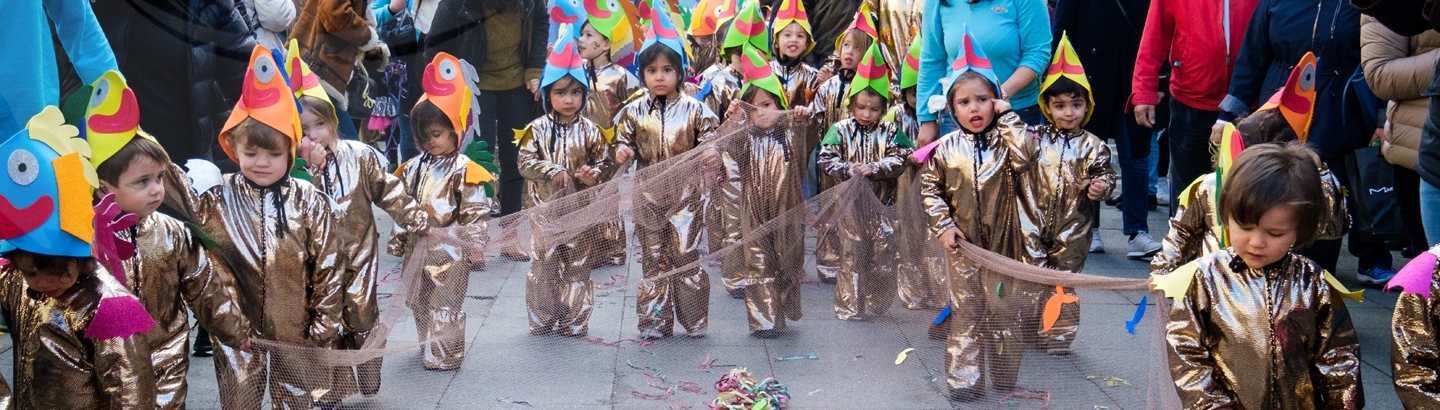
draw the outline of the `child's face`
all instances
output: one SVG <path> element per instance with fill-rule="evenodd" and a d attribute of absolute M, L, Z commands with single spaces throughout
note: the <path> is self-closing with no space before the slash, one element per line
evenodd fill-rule
<path fill-rule="evenodd" d="M 1063 130 L 1072 131 L 1080 130 L 1087 106 L 1087 102 L 1084 97 L 1071 95 L 1066 95 L 1056 95 L 1049 98 L 1046 103 L 1056 126 Z"/>
<path fill-rule="evenodd" d="M 793 60 L 800 58 L 805 51 L 809 41 L 809 36 L 798 23 L 792 23 L 778 33 L 776 47 L 782 55 Z"/>
<path fill-rule="evenodd" d="M 36 268 L 33 258 L 27 255 L 22 255 L 15 258 L 12 262 L 19 271 L 28 288 L 52 298 L 60 297 L 78 281 L 79 273 L 79 267 L 73 261 L 66 264 L 67 269 L 63 272 L 48 272 L 42 273 Z"/>
<path fill-rule="evenodd" d="M 568 119 L 572 118 L 580 111 L 585 99 L 585 91 L 583 86 L 577 81 L 572 78 L 567 76 L 553 84 L 550 88 L 548 97 L 552 107 L 561 117 Z"/>
<path fill-rule="evenodd" d="M 609 41 L 589 24 L 587 22 L 581 32 L 581 37 L 577 43 L 581 57 L 587 60 L 594 60 L 602 56 L 608 57 L 610 50 L 610 46 Z"/>
<path fill-rule="evenodd" d="M 303 136 L 315 143 L 328 147 L 334 142 L 335 136 L 332 132 L 333 127 L 329 122 L 327 117 L 318 113 L 313 110 L 306 110 L 300 115 Z"/>
<path fill-rule="evenodd" d="M 238 148 L 238 162 L 243 175 L 258 186 L 267 187 L 272 185 L 280 180 L 290 172 L 292 161 L 287 146 L 282 150 L 272 150 L 241 143 Z"/>
<path fill-rule="evenodd" d="M 951 97 L 951 107 L 957 121 L 963 128 L 972 133 L 982 132 L 994 119 L 994 91 L 986 81 L 975 79 L 965 81 L 958 81 L 952 86 Z"/>
<path fill-rule="evenodd" d="M 904 90 L 902 92 L 904 99 L 905 104 L 909 109 L 914 110 L 916 106 L 917 102 L 917 87 L 912 87 Z"/>
<path fill-rule="evenodd" d="M 457 136 L 452 128 L 439 124 L 432 124 L 425 127 L 425 131 L 430 137 L 424 144 L 423 149 L 429 154 L 433 156 L 440 156 L 447 155 L 457 150 L 458 140 Z"/>
<path fill-rule="evenodd" d="M 851 114 L 860 125 L 865 126 L 869 126 L 879 122 L 885 111 L 885 99 L 873 94 L 867 93 L 857 94 L 854 102 L 851 106 Z"/>
<path fill-rule="evenodd" d="M 166 167 L 145 156 L 134 156 L 128 167 L 118 176 L 114 185 L 104 180 L 100 181 L 102 191 L 115 194 L 115 200 L 121 207 L 124 212 L 136 214 L 139 218 L 145 218 L 155 211 L 161 205 L 165 192 L 162 180 Z"/>
<path fill-rule="evenodd" d="M 1260 268 L 1279 261 L 1288 251 L 1297 239 L 1295 211 L 1286 205 L 1269 209 L 1255 225 L 1244 225 L 1231 218 L 1227 218 L 1227 228 L 1231 243 L 1237 255 L 1251 268 Z"/>
<path fill-rule="evenodd" d="M 665 58 L 658 58 L 650 64 L 644 67 L 643 74 L 645 84 L 651 94 L 657 96 L 670 96 L 677 91 L 680 76 L 679 69 L 674 63 Z"/>
<path fill-rule="evenodd" d="M 847 34 L 841 44 L 840 61 L 840 65 L 842 69 L 846 69 L 855 70 L 864 52 L 853 38 L 855 36 Z"/>
<path fill-rule="evenodd" d="M 750 114 L 751 119 L 754 121 L 756 126 L 764 128 L 774 126 L 782 113 L 780 104 L 774 96 L 768 91 L 758 90 L 747 102 L 759 108 Z"/>

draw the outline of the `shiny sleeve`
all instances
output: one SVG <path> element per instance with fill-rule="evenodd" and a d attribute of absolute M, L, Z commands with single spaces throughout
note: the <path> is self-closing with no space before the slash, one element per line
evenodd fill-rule
<path fill-rule="evenodd" d="M 635 135 L 638 129 L 635 119 L 626 105 L 621 107 L 620 111 L 613 118 L 615 137 L 614 144 L 629 146 L 638 154 L 640 150 L 638 146 L 638 140 Z"/>
<path fill-rule="evenodd" d="M 1440 336 L 1437 332 L 1436 306 L 1434 301 L 1412 293 L 1405 293 L 1398 298 L 1392 320 L 1392 342 L 1391 357 L 1395 388 L 1401 402 L 1406 408 L 1415 409 L 1440 407 Z"/>
<path fill-rule="evenodd" d="M 1328 167 L 1322 164 L 1319 169 L 1323 187 L 1322 191 L 1324 196 L 1328 212 L 1321 221 L 1321 226 L 1316 235 L 1316 240 L 1338 239 L 1344 236 L 1349 230 L 1350 220 L 1346 203 L 1340 182 Z"/>
<path fill-rule="evenodd" d="M 1314 372 L 1320 376 L 1315 389 L 1324 393 L 1326 409 L 1358 409 L 1364 407 L 1361 379 L 1360 344 L 1353 323 L 1340 293 L 1326 283 L 1317 275 L 1316 284 L 1320 293 L 1315 311 L 1317 316 L 1317 351 L 1310 353 L 1314 360 Z"/>
<path fill-rule="evenodd" d="M 839 138 L 832 139 L 836 132 L 836 129 L 832 127 L 828 132 L 821 146 L 817 157 L 817 161 L 820 171 L 824 174 L 841 181 L 848 181 L 851 177 L 850 173 L 851 163 L 844 158 L 843 153 L 844 148 L 839 143 Z"/>
<path fill-rule="evenodd" d="M 150 349 L 145 334 L 135 334 L 128 337 L 115 337 L 101 340 L 85 339 L 91 346 L 93 367 L 96 373 L 95 379 L 99 387 L 99 392 L 106 408 L 119 409 L 153 409 L 156 405 L 156 388 Z"/>
<path fill-rule="evenodd" d="M 1015 112 L 1011 111 L 997 117 L 996 129 L 1000 134 L 1008 152 L 1007 158 L 1012 172 L 1025 172 L 1035 163 L 1035 159 L 1039 149 L 1037 137 L 1028 130 L 1023 120 Z"/>
<path fill-rule="evenodd" d="M 309 328 L 309 338 L 318 346 L 326 346 L 338 336 L 342 321 L 345 288 L 349 281 L 341 248 L 334 230 L 332 212 L 334 206 L 329 197 L 316 191 L 312 196 L 313 203 L 308 205 L 308 217 L 311 222 L 308 254 L 310 259 L 307 264 L 310 268 L 308 282 L 310 289 L 307 304 L 311 317 Z"/>
<path fill-rule="evenodd" d="M 1170 228 L 1161 242 L 1162 248 L 1152 259 L 1150 267 L 1152 273 L 1162 274 L 1171 272 L 1183 264 L 1199 256 L 1205 238 L 1207 213 L 1203 211 L 1208 207 L 1204 198 L 1198 198 L 1197 188 L 1203 178 L 1195 181 L 1185 192 L 1189 199 L 1181 202 L 1190 204 L 1188 206 L 1176 204 L 1176 214 L 1168 220 Z"/>
<path fill-rule="evenodd" d="M 483 184 L 468 184 L 463 182 L 464 177 L 463 173 L 455 173 L 456 177 L 463 180 L 458 184 L 459 188 L 455 193 L 456 212 L 455 221 L 457 225 L 479 226 L 483 229 L 485 222 L 489 220 L 491 209 L 491 201 L 486 194 Z"/>
<path fill-rule="evenodd" d="M 168 172 L 164 172 L 162 179 L 162 185 L 164 185 L 165 193 L 162 204 L 171 208 L 181 215 L 175 215 L 175 219 L 188 220 L 200 223 L 196 218 L 198 214 L 197 210 L 199 200 L 190 183 L 185 170 L 176 164 L 170 162 Z"/>
<path fill-rule="evenodd" d="M 238 304 L 237 285 L 227 265 L 218 260 L 204 249 L 187 229 L 178 239 L 177 249 L 183 249 L 184 253 L 176 256 L 173 262 L 177 264 L 176 271 L 183 275 L 180 280 L 181 294 L 199 324 L 226 345 L 237 346 L 250 337 L 251 324 Z"/>
<path fill-rule="evenodd" d="M 938 154 L 924 164 L 920 176 L 920 192 L 925 210 L 929 218 L 932 235 L 937 236 L 949 229 L 958 227 L 951 215 L 952 210 L 949 203 L 947 182 L 945 176 L 945 165 Z"/>
<path fill-rule="evenodd" d="M 869 178 L 873 180 L 886 180 L 897 179 L 904 173 L 907 168 L 906 163 L 906 157 L 913 151 L 913 147 L 903 146 L 895 142 L 898 140 L 904 140 L 908 138 L 904 135 L 903 131 L 897 131 L 896 137 L 891 139 L 886 148 L 885 156 L 878 161 L 869 164 L 875 172 Z"/>
<path fill-rule="evenodd" d="M 697 114 L 696 123 L 694 129 L 696 136 L 696 146 L 710 141 L 721 136 L 716 135 L 720 122 L 719 118 L 716 114 L 708 108 L 704 108 Z"/>
<path fill-rule="evenodd" d="M 367 146 L 359 157 L 361 162 L 360 166 L 370 197 L 375 205 L 390 215 L 397 225 L 403 226 L 406 231 L 423 233 L 428 230 L 428 224 L 429 216 L 417 200 L 406 192 L 404 185 L 401 179 L 393 174 L 385 171 L 383 163 L 378 154 L 374 149 Z"/>
<path fill-rule="evenodd" d="M 1170 309 L 1169 320 L 1166 324 L 1167 354 L 1172 377 L 1182 404 L 1187 409 L 1212 409 L 1233 408 L 1237 403 L 1221 379 L 1221 371 L 1211 355 L 1214 347 L 1207 329 L 1211 328 L 1208 323 L 1210 298 L 1201 286 L 1204 281 L 1196 279 L 1185 293 L 1185 299 L 1175 301 Z"/>
<path fill-rule="evenodd" d="M 518 158 L 519 162 L 518 169 L 521 176 L 525 179 L 537 183 L 548 184 L 555 175 L 565 172 L 566 168 L 557 163 L 542 158 L 540 150 L 540 138 L 533 135 L 534 125 L 532 122 L 531 129 L 532 134 L 524 144 L 519 147 Z"/>
<path fill-rule="evenodd" d="M 1107 196 L 1114 189 L 1118 176 L 1113 167 L 1111 153 L 1109 146 L 1102 141 L 1096 143 L 1094 149 L 1091 153 L 1087 171 L 1090 179 L 1093 181 L 1097 180 L 1106 182 L 1110 190 L 1106 192 Z"/>
<path fill-rule="evenodd" d="M 586 149 L 588 157 L 587 164 L 592 167 L 600 170 L 600 174 L 597 180 L 597 184 L 611 180 L 618 172 L 620 167 L 615 158 L 617 149 L 605 140 L 603 133 L 598 126 L 590 131 L 596 136 L 589 140 Z"/>

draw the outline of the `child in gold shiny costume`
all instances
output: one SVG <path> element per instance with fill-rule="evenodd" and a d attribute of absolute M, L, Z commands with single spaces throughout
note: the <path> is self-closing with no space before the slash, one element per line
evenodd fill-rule
<path fill-rule="evenodd" d="M 601 129 L 613 132 L 615 115 L 629 98 L 642 88 L 639 79 L 625 68 L 613 61 L 615 49 L 610 33 L 615 29 L 614 25 L 623 24 L 637 16 L 621 16 L 620 20 L 589 18 L 582 28 L 581 35 L 577 43 L 581 57 L 585 59 L 590 89 L 581 115 Z M 618 218 L 614 221 L 605 225 L 601 236 L 591 249 L 590 264 L 592 268 L 607 264 L 621 266 L 626 264 L 627 242 L 625 225 Z M 606 0 L 584 0 L 588 2 L 600 2 Z"/>

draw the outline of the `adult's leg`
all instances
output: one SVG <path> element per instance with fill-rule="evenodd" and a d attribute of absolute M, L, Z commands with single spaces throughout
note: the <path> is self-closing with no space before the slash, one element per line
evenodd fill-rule
<path fill-rule="evenodd" d="M 1171 112 L 1170 122 L 1167 132 L 1170 136 L 1171 170 L 1170 178 L 1178 183 L 1171 183 L 1170 204 L 1178 203 L 1179 194 L 1188 184 L 1207 172 L 1213 170 L 1211 159 L 1209 137 L 1211 128 L 1215 123 L 1219 112 L 1193 108 L 1172 99 L 1170 104 Z M 1174 216 L 1177 206 L 1170 208 L 1170 216 Z"/>
<path fill-rule="evenodd" d="M 522 128 L 535 117 L 532 108 L 533 96 L 524 86 L 509 90 L 480 92 L 480 102 L 481 116 L 479 125 L 481 138 L 497 149 L 497 160 L 501 168 L 499 198 L 501 206 L 501 217 L 516 212 L 522 209 L 521 194 L 524 181 L 518 171 L 518 149 L 512 138 L 500 138 L 512 130 Z"/>
<path fill-rule="evenodd" d="M 1394 187 L 1402 221 L 1424 221 L 1420 211 L 1420 202 L 1419 191 L 1421 183 L 1418 173 L 1410 169 L 1399 166 L 1393 166 Z M 1432 244 L 1428 242 L 1423 227 L 1407 224 L 1406 227 L 1411 249 L 1416 252 L 1420 252 L 1429 248 Z"/>
<path fill-rule="evenodd" d="M 1423 217 L 1423 223 L 1427 241 L 1432 243 L 1436 242 L 1440 242 L 1440 188 L 1422 179 L 1420 183 L 1420 210 Z"/>
<path fill-rule="evenodd" d="M 1132 138 L 1143 138 L 1150 135 L 1149 129 L 1135 124 L 1128 114 L 1120 113 L 1120 121 L 1127 126 L 1115 127 L 1117 133 L 1114 137 L 1119 158 L 1121 185 L 1123 233 L 1127 235 L 1134 235 L 1140 232 L 1148 232 L 1147 211 L 1146 206 L 1148 189 L 1143 181 L 1148 182 L 1149 170 L 1149 163 L 1144 149 L 1137 149 L 1142 140 L 1132 141 Z"/>

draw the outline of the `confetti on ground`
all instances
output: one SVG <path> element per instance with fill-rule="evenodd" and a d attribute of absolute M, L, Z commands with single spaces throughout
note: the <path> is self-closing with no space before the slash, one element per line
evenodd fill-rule
<path fill-rule="evenodd" d="M 529 406 L 533 407 L 533 405 L 526 401 L 516 400 L 512 400 L 508 397 L 502 397 L 496 399 L 497 404 L 498 403 L 513 404 L 518 405 Z"/>
<path fill-rule="evenodd" d="M 632 339 L 625 339 L 609 342 L 599 337 L 587 337 L 580 339 L 586 342 L 597 345 L 611 347 L 619 347 L 622 343 L 629 342 L 636 344 L 638 346 L 645 347 L 653 345 L 655 342 L 646 340 Z"/>
<path fill-rule="evenodd" d="M 775 359 L 778 361 L 811 360 L 818 360 L 818 355 L 814 352 L 807 354 L 801 354 L 788 356 L 778 357 Z"/>
<path fill-rule="evenodd" d="M 704 360 L 699 364 L 698 369 L 703 370 L 707 370 L 713 367 L 715 367 L 715 363 L 718 359 L 712 358 L 711 354 L 707 352 Z"/>
<path fill-rule="evenodd" d="M 824 389 L 818 389 L 808 393 L 807 395 L 812 396 L 819 392 L 820 392 Z"/>
<path fill-rule="evenodd" d="M 914 348 L 907 348 L 898 353 L 896 358 L 894 364 L 899 365 L 903 363 L 907 358 L 909 353 L 915 350 Z"/>
<path fill-rule="evenodd" d="M 1051 396 L 1048 391 L 1015 391 L 1004 396 L 999 400 L 999 404 L 1011 407 L 1019 406 L 1022 400 L 1031 400 L 1042 401 L 1040 408 L 1042 410 L 1048 410 Z"/>
<path fill-rule="evenodd" d="M 1127 386 L 1138 389 L 1139 387 L 1129 382 L 1128 380 L 1111 375 L 1091 375 L 1085 377 L 1088 380 L 1102 379 L 1107 387 L 1118 387 Z"/>
<path fill-rule="evenodd" d="M 653 357 L 657 357 L 658 359 L 658 354 L 654 352 L 647 349 L 642 348 L 638 350 L 641 352 L 650 354 Z"/>

